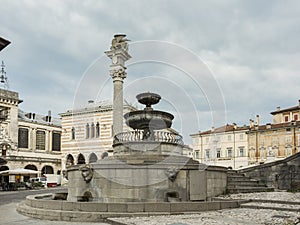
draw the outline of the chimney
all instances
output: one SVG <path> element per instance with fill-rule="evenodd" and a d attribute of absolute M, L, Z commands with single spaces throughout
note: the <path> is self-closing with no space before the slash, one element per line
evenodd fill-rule
<path fill-rule="evenodd" d="M 259 126 L 259 115 L 256 115 L 256 125 Z"/>
<path fill-rule="evenodd" d="M 234 129 L 237 129 L 237 125 L 238 124 L 234 123 L 233 124 Z"/>
<path fill-rule="evenodd" d="M 249 122 L 250 120 L 250 127 L 251 129 L 254 125 L 254 120 L 250 119 Z"/>
<path fill-rule="evenodd" d="M 214 132 L 215 131 L 215 127 L 214 126 L 211 128 L 211 132 Z"/>
<path fill-rule="evenodd" d="M 266 126 L 267 129 L 271 129 L 271 123 L 267 123 Z"/>
<path fill-rule="evenodd" d="M 277 111 L 280 111 L 280 106 L 278 106 L 277 109 Z M 300 101 L 300 100 L 299 99 L 299 101 Z M 299 102 L 299 104 L 300 104 L 300 103 Z"/>
<path fill-rule="evenodd" d="M 298 101 L 298 105 L 300 108 L 300 98 Z"/>
<path fill-rule="evenodd" d="M 46 122 L 51 122 L 51 109 L 50 111 L 49 109 L 48 114 L 46 117 Z"/>

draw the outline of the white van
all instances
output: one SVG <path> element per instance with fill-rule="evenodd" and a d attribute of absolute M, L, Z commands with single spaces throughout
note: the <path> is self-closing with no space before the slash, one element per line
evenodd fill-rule
<path fill-rule="evenodd" d="M 47 178 L 45 177 L 38 177 L 34 178 L 31 178 L 30 181 L 34 183 L 42 183 L 42 184 L 45 188 L 47 185 Z"/>

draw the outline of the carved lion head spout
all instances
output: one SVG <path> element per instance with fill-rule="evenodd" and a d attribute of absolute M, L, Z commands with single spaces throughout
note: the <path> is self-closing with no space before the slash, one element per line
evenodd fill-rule
<path fill-rule="evenodd" d="M 83 178 L 86 183 L 88 183 L 92 180 L 93 176 L 93 169 L 91 168 L 89 167 L 91 166 L 85 165 L 83 166 L 82 166 L 79 168 L 81 172 Z"/>
<path fill-rule="evenodd" d="M 176 178 L 178 173 L 180 170 L 180 169 L 175 167 L 171 167 L 169 168 L 165 171 L 165 173 L 166 175 L 171 182 L 175 181 Z"/>
<path fill-rule="evenodd" d="M 67 179 L 68 181 L 68 174 L 67 170 L 63 170 L 62 172 L 63 176 L 63 178 Z"/>

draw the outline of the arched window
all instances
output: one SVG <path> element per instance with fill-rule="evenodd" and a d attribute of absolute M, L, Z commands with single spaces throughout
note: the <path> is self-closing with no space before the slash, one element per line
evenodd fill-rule
<path fill-rule="evenodd" d="M 77 165 L 78 164 L 85 164 L 85 156 L 84 158 L 83 154 L 80 153 L 78 157 Z"/>
<path fill-rule="evenodd" d="M 54 174 L 54 170 L 52 166 L 49 166 L 47 165 L 43 167 L 41 171 L 42 175 L 45 174 Z"/>
<path fill-rule="evenodd" d="M 75 140 L 75 129 L 76 128 L 72 127 L 71 132 L 71 136 L 72 140 Z"/>
<path fill-rule="evenodd" d="M 36 166 L 32 164 L 28 164 L 30 165 L 27 165 L 23 168 L 37 171 L 38 170 Z"/>
<path fill-rule="evenodd" d="M 98 158 L 95 153 L 91 153 L 91 154 L 89 158 L 89 163 L 92 163 L 97 161 L 98 159 Z"/>
<path fill-rule="evenodd" d="M 89 124 L 86 124 L 86 138 L 88 139 L 90 136 L 90 128 Z"/>
<path fill-rule="evenodd" d="M 94 138 L 95 136 L 95 126 L 93 122 L 91 125 L 91 138 Z"/>
<path fill-rule="evenodd" d="M 9 167 L 7 166 L 1 166 L 0 168 L 0 172 L 1 171 L 9 170 Z"/>
<path fill-rule="evenodd" d="M 100 136 L 100 127 L 99 122 L 97 122 L 96 127 L 96 138 L 99 138 Z"/>
<path fill-rule="evenodd" d="M 9 176 L 0 176 L 0 181 L 3 185 L 5 183 L 8 184 L 9 182 Z M 0 172 L 1 171 L 9 170 L 9 167 L 5 166 L 1 166 L 0 168 Z"/>
<path fill-rule="evenodd" d="M 67 157 L 66 162 L 66 167 L 74 165 L 74 159 L 72 155 L 70 153 Z"/>

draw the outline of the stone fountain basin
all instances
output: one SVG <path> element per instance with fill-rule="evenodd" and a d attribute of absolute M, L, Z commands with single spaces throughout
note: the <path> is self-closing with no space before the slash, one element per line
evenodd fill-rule
<path fill-rule="evenodd" d="M 134 129 L 139 129 L 143 130 L 149 128 L 152 130 L 158 130 L 168 128 L 170 128 L 172 124 L 172 121 L 174 117 L 172 114 L 166 112 L 154 110 L 150 111 L 139 110 L 141 111 L 137 111 L 126 113 L 124 116 L 127 125 Z"/>

